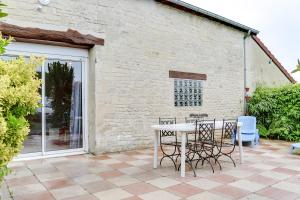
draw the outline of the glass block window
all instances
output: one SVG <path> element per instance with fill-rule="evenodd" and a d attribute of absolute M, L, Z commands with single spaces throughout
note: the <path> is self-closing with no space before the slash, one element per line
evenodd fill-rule
<path fill-rule="evenodd" d="M 179 79 L 174 79 L 174 93 L 175 105 L 176 107 L 191 106 L 201 106 L 202 104 L 202 81 L 200 80 Z"/>

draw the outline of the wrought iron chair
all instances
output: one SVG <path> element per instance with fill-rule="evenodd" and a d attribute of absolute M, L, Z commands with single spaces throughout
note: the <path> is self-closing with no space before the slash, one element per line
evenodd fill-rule
<path fill-rule="evenodd" d="M 200 115 L 190 114 L 190 117 L 186 117 L 185 119 L 185 123 L 191 123 L 196 125 L 196 123 L 199 123 L 205 120 L 203 119 L 208 115 L 206 114 L 201 114 L 201 117 Z M 187 141 L 187 145 L 191 145 L 196 142 L 195 141 L 197 137 L 197 131 L 195 131 L 186 134 Z M 189 156 L 189 158 L 192 154 L 192 156 L 191 160 L 195 160 L 195 155 L 196 155 L 194 151 L 191 151 L 188 147 L 187 149 L 187 153 Z M 177 162 L 177 157 L 176 160 Z"/>
<path fill-rule="evenodd" d="M 216 143 L 214 138 L 215 126 L 215 119 L 213 120 L 207 120 L 200 122 L 196 121 L 196 131 L 195 142 L 193 146 L 192 144 L 192 151 L 195 151 L 199 158 L 196 163 L 195 168 L 197 168 L 199 162 L 201 161 L 203 166 L 205 161 L 211 166 L 211 167 L 214 174 L 214 168 L 212 164 L 211 159 L 220 165 L 218 161 L 215 156 L 214 152 Z"/>
<path fill-rule="evenodd" d="M 160 131 L 160 147 L 163 154 L 163 156 L 160 161 L 160 165 L 162 165 L 162 162 L 164 158 L 168 158 L 173 162 L 175 169 L 176 171 L 177 169 L 176 161 L 174 159 L 174 157 L 178 158 L 178 149 L 179 149 L 178 145 L 180 145 L 178 141 L 177 134 L 175 131 Z M 159 124 L 161 125 L 172 124 L 176 124 L 176 118 L 159 118 Z"/>
<path fill-rule="evenodd" d="M 196 153 L 194 150 L 194 146 L 197 136 L 196 131 L 193 132 L 187 133 L 186 132 L 187 143 L 185 148 L 187 149 L 186 154 L 186 163 L 189 164 L 193 171 L 195 178 L 196 176 L 196 174 L 194 169 L 192 165 L 192 163 L 195 159 Z M 198 120 L 198 118 L 192 117 L 186 117 L 185 119 L 185 123 L 189 123 L 196 124 Z M 178 159 L 181 155 L 181 146 L 182 145 L 178 146 L 178 150 L 179 154 L 177 156 L 175 161 L 177 162 Z M 178 168 L 178 172 L 180 170 L 181 164 L 179 164 Z"/>
<path fill-rule="evenodd" d="M 185 119 L 185 123 L 191 123 L 196 125 L 196 121 L 197 122 L 199 123 L 204 121 L 204 119 L 209 115 L 205 114 L 190 114 L 190 117 L 186 117 Z M 187 140 L 188 144 L 190 140 L 189 138 L 192 138 L 193 141 L 194 138 L 193 137 L 196 133 L 197 132 L 190 132 L 192 133 L 187 133 Z M 192 137 L 190 137 L 188 136 L 192 136 Z"/>
<path fill-rule="evenodd" d="M 235 168 L 236 166 L 235 162 L 232 157 L 232 153 L 234 152 L 236 144 L 237 125 L 237 120 L 223 120 L 223 124 L 221 138 L 216 142 L 218 151 L 216 155 L 217 159 L 217 161 L 220 157 L 224 156 L 228 157 L 233 163 Z"/>
<path fill-rule="evenodd" d="M 212 158 L 215 162 L 219 162 L 216 159 L 214 152 L 215 146 L 214 136 L 215 124 L 215 120 L 209 120 L 205 121 L 201 120 L 202 121 L 195 120 L 195 132 L 193 133 L 188 133 L 189 138 L 187 144 L 186 149 L 187 147 L 186 158 L 186 163 L 190 166 L 193 171 L 195 178 L 196 174 L 195 169 L 196 167 L 197 168 L 199 162 L 202 161 L 202 165 L 204 165 L 204 161 L 207 161 L 210 165 L 214 173 L 214 169 L 210 160 Z M 196 161 L 195 168 L 194 167 L 193 166 L 193 162 Z M 180 165 L 179 164 L 178 170 L 180 169 Z"/>

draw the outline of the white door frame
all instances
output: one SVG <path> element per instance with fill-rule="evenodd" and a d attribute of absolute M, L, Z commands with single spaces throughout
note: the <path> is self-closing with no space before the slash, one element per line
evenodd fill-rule
<path fill-rule="evenodd" d="M 43 151 L 35 153 L 21 154 L 14 159 L 19 160 L 36 159 L 50 157 L 73 155 L 86 153 L 88 150 L 88 116 L 87 112 L 88 106 L 87 104 L 88 100 L 88 90 L 87 86 L 88 74 L 88 50 L 82 49 L 55 46 L 36 44 L 18 42 L 14 42 L 6 48 L 6 55 L 31 56 L 39 56 L 52 59 L 56 59 L 72 61 L 82 61 L 82 104 L 83 130 L 83 148 L 74 149 L 51 151 L 45 152 L 45 114 L 45 86 L 44 82 L 45 78 L 44 72 L 45 68 L 44 63 L 42 69 L 42 81 L 43 79 L 42 88 L 42 150 Z"/>

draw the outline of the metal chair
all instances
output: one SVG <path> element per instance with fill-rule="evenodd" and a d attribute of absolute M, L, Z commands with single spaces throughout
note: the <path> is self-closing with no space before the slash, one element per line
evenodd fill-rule
<path fill-rule="evenodd" d="M 196 163 L 195 168 L 197 168 L 199 162 L 201 161 L 203 166 L 205 160 L 211 167 L 214 174 L 214 169 L 211 160 L 212 159 L 220 165 L 217 160 L 214 153 L 215 145 L 214 133 L 215 131 L 215 119 L 213 120 L 207 120 L 199 122 L 197 120 L 196 125 L 195 143 L 191 146 L 193 151 L 199 156 L 199 158 Z"/>
<path fill-rule="evenodd" d="M 233 163 L 235 168 L 236 166 L 235 162 L 232 157 L 232 153 L 234 152 L 236 144 L 237 128 L 237 120 L 225 120 L 224 118 L 223 122 L 221 138 L 220 139 L 216 141 L 217 152 L 215 156 L 217 161 L 220 157 L 224 156 L 228 157 Z M 220 164 L 220 168 L 221 170 L 221 166 Z"/>
<path fill-rule="evenodd" d="M 164 158 L 168 158 L 173 162 L 175 169 L 176 170 L 177 170 L 177 166 L 175 161 L 174 158 L 175 156 L 178 157 L 178 149 L 179 149 L 178 145 L 181 145 L 178 143 L 177 134 L 175 131 L 160 131 L 160 147 L 163 154 L 163 156 L 160 161 L 160 165 L 161 165 Z M 159 124 L 162 125 L 172 124 L 176 124 L 176 118 L 159 118 Z M 171 150 L 169 153 L 168 150 Z"/>
<path fill-rule="evenodd" d="M 186 152 L 186 163 L 189 164 L 193 171 L 195 178 L 196 176 L 196 174 L 194 169 L 192 165 L 192 163 L 195 159 L 196 152 L 194 151 L 193 147 L 196 140 L 196 131 L 192 132 L 186 133 L 187 142 L 186 147 L 185 147 L 187 151 Z M 196 124 L 197 120 L 197 118 L 193 117 L 186 117 L 185 119 L 185 123 L 189 123 Z M 177 162 L 178 159 L 181 155 L 181 145 L 179 145 L 178 148 L 179 153 L 177 156 L 175 161 Z M 181 164 L 179 164 L 178 168 L 178 172 L 180 170 Z"/>

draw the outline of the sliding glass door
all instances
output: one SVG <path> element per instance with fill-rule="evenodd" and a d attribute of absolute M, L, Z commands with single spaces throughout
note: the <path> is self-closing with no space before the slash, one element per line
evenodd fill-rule
<path fill-rule="evenodd" d="M 82 119 L 82 63 L 78 61 L 58 60 L 53 59 L 45 61 L 45 104 L 46 138 L 45 151 L 54 151 L 61 150 L 83 148 Z"/>
<path fill-rule="evenodd" d="M 37 74 L 42 81 L 42 85 L 40 89 L 41 101 L 41 107 L 37 108 L 35 113 L 27 117 L 30 124 L 30 131 L 25 141 L 21 157 L 42 156 L 65 153 L 69 154 L 73 152 L 78 152 L 86 150 L 85 117 L 84 78 L 87 56 L 87 51 L 83 50 L 61 47 L 54 47 L 42 45 L 36 45 L 28 44 L 29 48 L 25 50 L 31 49 L 35 51 L 31 52 L 22 52 L 22 44 L 17 44 L 7 51 L 7 54 L 0 59 L 14 59 L 19 56 L 23 56 L 28 57 L 32 55 L 41 56 L 45 57 L 45 61 L 42 65 L 37 67 Z M 45 53 L 41 53 L 45 49 L 44 47 L 48 48 Z"/>

